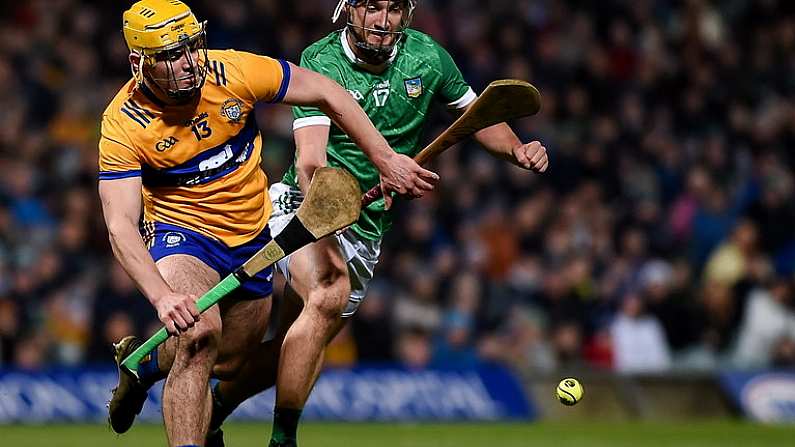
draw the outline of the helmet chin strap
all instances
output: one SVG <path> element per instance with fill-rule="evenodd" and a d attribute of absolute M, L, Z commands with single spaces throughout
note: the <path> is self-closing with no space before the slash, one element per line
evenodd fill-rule
<path fill-rule="evenodd" d="M 137 51 L 131 52 L 135 54 L 139 57 L 138 62 L 135 67 L 132 65 L 130 66 L 131 72 L 138 86 L 142 85 L 144 81 L 143 71 L 144 61 L 145 56 Z"/>

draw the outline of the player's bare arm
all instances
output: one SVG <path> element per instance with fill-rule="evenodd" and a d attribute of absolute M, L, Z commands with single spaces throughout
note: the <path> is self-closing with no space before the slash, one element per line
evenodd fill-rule
<path fill-rule="evenodd" d="M 493 155 L 506 160 L 520 167 L 540 173 L 545 172 L 548 167 L 548 158 L 545 147 L 538 141 L 534 141 L 524 144 L 506 123 L 501 123 L 475 132 L 474 138 L 488 151 Z M 462 114 L 467 108 L 457 111 Z"/>
<path fill-rule="evenodd" d="M 313 125 L 294 130 L 294 138 L 297 150 L 296 165 L 296 170 L 299 186 L 302 192 L 306 193 L 309 184 L 313 174 L 317 168 L 325 166 L 327 162 L 326 148 L 328 143 L 330 126 L 322 125 Z"/>
<path fill-rule="evenodd" d="M 99 181 L 99 191 L 105 220 L 112 249 L 118 260 L 156 310 L 159 318 L 171 334 L 187 330 L 199 320 L 199 313 L 194 302 L 196 297 L 175 292 L 168 285 L 156 267 L 144 244 L 138 229 L 138 222 L 141 211 L 141 177 Z"/>
<path fill-rule="evenodd" d="M 421 167 L 409 157 L 396 153 L 373 125 L 369 118 L 349 93 L 332 80 L 312 71 L 291 65 L 292 77 L 288 91 L 284 99 L 284 103 L 300 106 L 312 105 L 316 106 L 347 134 L 351 139 L 368 157 L 381 174 L 381 184 L 385 194 L 387 209 L 391 204 L 391 196 L 386 193 L 394 191 L 399 194 L 420 197 L 426 192 L 433 189 L 435 182 L 439 179 L 438 175 Z"/>

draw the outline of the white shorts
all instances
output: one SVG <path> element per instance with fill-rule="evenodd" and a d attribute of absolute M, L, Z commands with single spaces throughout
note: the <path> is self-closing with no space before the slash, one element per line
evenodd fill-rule
<path fill-rule="evenodd" d="M 365 297 L 368 284 L 372 278 L 380 253 L 380 240 L 374 241 L 362 238 L 351 230 L 347 230 L 335 236 L 347 264 L 351 287 L 351 294 L 342 315 L 344 317 L 349 317 L 354 314 Z M 273 237 L 279 234 L 285 227 L 297 210 L 303 198 L 302 192 L 298 188 L 282 183 L 275 183 L 270 187 L 269 192 L 273 207 L 273 211 L 269 221 L 269 226 Z M 277 268 L 285 277 L 290 283 L 289 265 L 291 256 L 288 255 L 277 263 Z"/>

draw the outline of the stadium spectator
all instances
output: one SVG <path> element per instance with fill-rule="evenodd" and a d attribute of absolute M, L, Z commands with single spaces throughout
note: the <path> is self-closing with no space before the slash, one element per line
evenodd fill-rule
<path fill-rule="evenodd" d="M 793 292 L 792 285 L 783 278 L 778 278 L 767 288 L 757 288 L 750 292 L 744 318 L 738 333 L 738 338 L 732 361 L 735 366 L 742 369 L 762 368 L 773 363 L 786 363 L 793 360 L 791 344 L 795 337 L 795 312 L 793 312 Z"/>
<path fill-rule="evenodd" d="M 615 370 L 620 373 L 659 372 L 669 369 L 671 365 L 670 351 L 665 338 L 662 326 L 656 318 L 644 312 L 644 305 L 639 296 L 629 293 L 623 300 L 620 312 L 610 327 L 610 337 L 613 343 Z"/>

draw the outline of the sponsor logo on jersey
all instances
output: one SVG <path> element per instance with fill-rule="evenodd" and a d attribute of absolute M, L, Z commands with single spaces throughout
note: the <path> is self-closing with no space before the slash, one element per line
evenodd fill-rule
<path fill-rule="evenodd" d="M 361 92 L 360 92 L 357 90 L 350 90 L 349 88 L 348 92 L 358 101 L 360 101 L 364 99 L 364 97 Z"/>
<path fill-rule="evenodd" d="M 175 146 L 179 141 L 176 137 L 170 136 L 158 142 L 155 146 L 156 151 L 163 152 Z"/>
<path fill-rule="evenodd" d="M 169 232 L 164 235 L 162 239 L 165 244 L 165 248 L 173 248 L 178 246 L 187 239 L 182 233 L 176 232 Z"/>
<path fill-rule="evenodd" d="M 408 96 L 412 98 L 416 98 L 422 95 L 423 90 L 422 85 L 422 81 L 420 77 L 414 78 L 405 80 L 404 83 Z"/>
<path fill-rule="evenodd" d="M 185 122 L 185 127 L 190 127 L 203 120 L 209 116 L 207 112 L 202 112 L 202 113 L 195 117 Z"/>
<path fill-rule="evenodd" d="M 221 107 L 221 115 L 225 117 L 232 123 L 239 123 L 243 113 L 243 105 L 241 101 L 235 98 L 229 98 L 225 100 Z"/>

